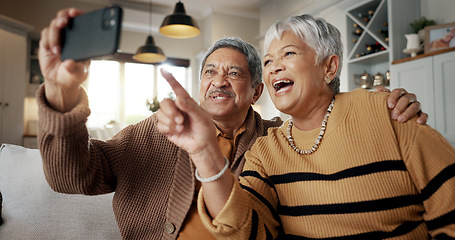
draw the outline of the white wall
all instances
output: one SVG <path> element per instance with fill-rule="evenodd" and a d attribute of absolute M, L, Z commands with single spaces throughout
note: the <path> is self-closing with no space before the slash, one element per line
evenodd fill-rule
<path fill-rule="evenodd" d="M 152 34 L 157 45 L 162 48 L 164 52 L 168 57 L 189 59 L 193 86 L 192 96 L 197 97 L 199 82 L 199 67 L 200 57 L 212 43 L 224 36 L 238 36 L 250 42 L 254 45 L 257 45 L 257 37 L 259 30 L 259 20 L 240 16 L 234 16 L 217 13 L 213 13 L 204 19 L 197 21 L 201 30 L 201 35 L 190 39 L 175 39 L 166 37 L 158 33 L 158 27 L 165 15 L 161 13 L 153 12 L 152 23 Z M 39 32 L 44 28 L 48 26 L 51 20 L 55 17 L 58 10 L 71 7 L 75 7 L 83 10 L 87 12 L 104 7 L 105 5 L 90 3 L 90 1 L 85 2 L 69 0 L 2 0 L 0 3 L 0 14 L 4 15 L 29 24 L 35 27 L 36 32 L 35 37 L 39 37 Z M 128 53 L 132 53 L 136 52 L 137 48 L 145 44 L 146 37 L 149 33 L 148 28 L 149 15 L 145 12 L 127 9 L 124 12 L 124 25 L 127 20 L 128 22 L 127 26 L 124 26 L 121 35 L 120 50 Z M 97 1 L 107 5 L 109 1 Z"/>
<path fill-rule="evenodd" d="M 455 22 L 455 13 L 454 15 L 455 7 L 455 1 L 453 0 L 421 0 L 421 12 L 422 16 L 424 16 L 428 19 L 433 19 L 439 24 Z"/>
<path fill-rule="evenodd" d="M 343 35 L 346 31 L 345 10 L 346 9 L 345 5 L 341 4 L 344 1 L 330 0 L 321 0 L 317 1 L 305 0 L 292 0 L 286 1 L 272 0 L 263 5 L 260 10 L 260 35 L 261 41 L 269 27 L 278 20 L 286 18 L 297 14 L 308 13 L 314 16 L 323 18 L 338 28 Z M 257 103 L 260 107 L 261 114 L 265 119 L 269 119 L 275 116 L 279 116 L 286 120 L 289 116 L 280 112 L 275 107 L 268 94 L 267 89 L 265 89 L 263 94 Z M 347 82 L 342 80 L 340 86 L 340 91 L 347 91 Z M 347 79 L 347 71 L 342 71 L 341 79 Z M 344 70 L 346 67 L 346 61 L 344 61 L 343 68 Z M 260 51 L 263 51 L 261 44 Z"/>
<path fill-rule="evenodd" d="M 201 35 L 195 38 L 183 40 L 173 39 L 162 36 L 154 30 L 153 34 L 156 44 L 162 48 L 167 56 L 178 58 L 186 58 L 190 59 L 193 82 L 193 90 L 192 94 L 197 100 L 198 87 L 199 63 L 202 55 L 209 46 L 221 37 L 237 35 L 256 46 L 261 53 L 262 49 L 262 38 L 269 26 L 278 20 L 295 14 L 308 13 L 324 18 L 336 26 L 343 35 L 346 31 L 345 10 L 356 4 L 366 0 L 320 0 L 316 1 L 310 0 L 267 0 L 260 8 L 260 20 L 250 18 L 214 13 L 203 19 L 197 21 L 202 31 Z M 6 0 L 0 2 L 0 14 L 2 14 L 35 26 L 36 31 L 41 31 L 55 15 L 57 10 L 72 6 L 88 11 L 103 7 L 100 5 L 92 4 L 88 2 L 84 3 L 77 1 L 67 0 L 63 1 L 59 0 Z M 421 0 L 422 15 L 430 19 L 434 19 L 439 23 L 455 22 L 455 16 L 452 12 L 455 7 L 455 0 Z M 125 52 L 134 53 L 138 47 L 144 44 L 148 33 L 125 30 L 122 34 L 120 49 Z M 267 119 L 280 114 L 275 108 L 266 90 L 258 101 L 263 117 Z M 342 71 L 341 91 L 347 91 L 347 71 Z M 342 69 L 346 70 L 346 60 Z"/>
<path fill-rule="evenodd" d="M 362 2 L 368 2 L 368 0 L 320 0 L 316 1 L 306 0 L 289 0 L 285 1 L 275 0 L 270 0 L 263 4 L 260 9 L 260 36 L 263 37 L 269 26 L 278 20 L 297 14 L 308 13 L 318 17 L 322 17 L 339 29 L 342 35 L 345 49 L 347 48 L 346 43 L 349 40 L 344 36 L 346 32 L 346 22 L 345 11 L 353 6 Z M 429 19 L 434 19 L 439 24 L 455 22 L 455 14 L 452 13 L 455 9 L 455 0 L 421 0 L 421 15 Z M 265 91 L 258 104 L 261 104 L 261 114 L 267 119 L 277 115 L 288 117 L 281 113 L 276 109 L 268 96 L 263 96 L 268 93 Z M 347 64 L 347 60 L 345 56 L 341 78 L 340 91 L 348 91 Z"/>

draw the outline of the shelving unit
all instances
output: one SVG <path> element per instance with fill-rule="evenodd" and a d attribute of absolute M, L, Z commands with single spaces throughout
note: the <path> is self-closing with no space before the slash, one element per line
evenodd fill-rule
<path fill-rule="evenodd" d="M 31 33 L 30 35 L 31 37 L 29 45 L 30 45 L 29 50 L 30 55 L 29 68 L 29 74 L 28 72 L 29 77 L 27 87 L 27 97 L 34 97 L 35 93 L 38 88 L 40 84 L 44 82 L 44 79 L 41 73 L 40 67 L 39 64 L 38 57 L 39 37 L 38 39 L 39 34 L 35 33 Z"/>
<path fill-rule="evenodd" d="M 404 35 L 412 32 L 410 23 L 420 17 L 420 0 L 365 0 L 354 6 L 346 12 L 347 30 L 347 49 L 346 53 L 348 57 L 348 86 L 350 91 L 358 87 L 355 79 L 365 72 L 372 76 L 379 73 L 385 76 L 387 71 L 389 71 L 392 61 L 407 57 L 402 51 L 406 45 L 406 40 Z M 357 30 L 361 30 L 361 35 L 359 36 L 352 34 Z M 376 46 L 378 47 L 370 51 L 367 46 Z M 365 16 L 368 20 L 364 20 Z"/>

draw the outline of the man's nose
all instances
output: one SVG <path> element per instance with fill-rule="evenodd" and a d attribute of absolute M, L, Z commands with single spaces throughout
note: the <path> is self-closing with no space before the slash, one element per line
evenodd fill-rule
<path fill-rule="evenodd" d="M 229 85 L 228 76 L 227 74 L 221 73 L 222 74 L 217 74 L 212 80 L 212 85 L 213 85 L 218 88 L 224 87 Z"/>

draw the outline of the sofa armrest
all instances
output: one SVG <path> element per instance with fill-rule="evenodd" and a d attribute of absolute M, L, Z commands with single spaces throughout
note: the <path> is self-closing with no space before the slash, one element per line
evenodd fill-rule
<path fill-rule="evenodd" d="M 3 222 L 2 215 L 2 203 L 3 201 L 1 191 L 0 193 L 0 226 L 1 226 Z"/>
<path fill-rule="evenodd" d="M 20 146 L 4 144 L 0 147 L 0 191 L 3 196 L 3 223 L 0 227 L 0 239 L 121 239 L 112 208 L 112 202 L 113 194 L 94 196 L 72 195 L 57 193 L 52 190 L 47 183 L 44 176 L 41 157 L 38 149 L 28 149 Z"/>

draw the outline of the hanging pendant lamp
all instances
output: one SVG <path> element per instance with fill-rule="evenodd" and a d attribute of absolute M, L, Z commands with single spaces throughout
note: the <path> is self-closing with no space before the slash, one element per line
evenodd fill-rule
<path fill-rule="evenodd" d="M 187 15 L 183 4 L 179 1 L 175 6 L 173 14 L 168 16 L 164 19 L 159 31 L 163 35 L 174 38 L 191 38 L 196 36 L 200 34 L 200 30 L 195 20 L 191 16 Z"/>
<path fill-rule="evenodd" d="M 158 63 L 162 62 L 166 60 L 166 56 L 165 56 L 163 51 L 160 47 L 156 46 L 155 42 L 151 34 L 151 4 L 151 0 L 150 0 L 149 11 L 149 34 L 146 40 L 146 44 L 140 47 L 139 47 L 136 53 L 133 57 L 133 59 L 140 62 L 149 63 Z"/>
<path fill-rule="evenodd" d="M 162 62 L 166 60 L 166 55 L 165 57 L 164 53 L 160 47 L 156 46 L 153 38 L 150 34 L 146 39 L 146 44 L 138 48 L 137 52 L 133 57 L 133 59 L 140 62 L 149 63 L 158 63 Z"/>

